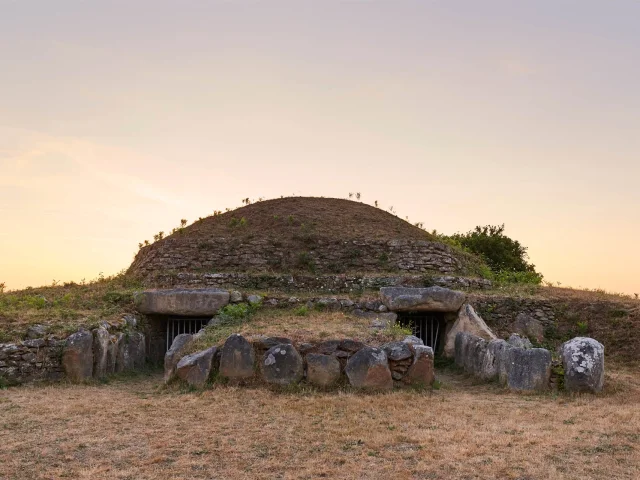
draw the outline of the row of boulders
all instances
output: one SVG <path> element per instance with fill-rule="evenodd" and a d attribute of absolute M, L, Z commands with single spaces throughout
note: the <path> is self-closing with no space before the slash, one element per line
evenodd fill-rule
<path fill-rule="evenodd" d="M 256 378 L 273 385 L 292 385 L 303 381 L 321 387 L 332 387 L 344 380 L 354 387 L 371 390 L 385 390 L 397 385 L 430 385 L 435 381 L 432 349 L 423 345 L 421 340 L 410 336 L 401 341 L 388 343 L 379 347 L 368 346 L 358 341 L 349 339 L 327 341 L 317 344 L 306 343 L 294 346 L 291 340 L 281 337 L 256 337 L 251 341 L 238 334 L 230 335 L 222 347 L 214 346 L 198 352 L 184 355 L 193 341 L 193 335 L 182 334 L 175 339 L 165 357 L 165 382 L 177 378 L 197 387 L 204 387 L 215 375 L 230 381 L 245 381 Z"/>
<path fill-rule="evenodd" d="M 106 326 L 100 326 L 92 331 L 80 330 L 66 338 L 62 351 L 62 366 L 69 381 L 78 382 L 86 381 L 93 378 L 101 378 L 111 374 L 129 370 L 134 370 L 142 368 L 146 361 L 145 335 L 138 331 L 130 331 L 110 333 Z"/>
<path fill-rule="evenodd" d="M 552 353 L 542 348 L 533 348 L 530 341 L 525 337 L 514 334 L 508 340 L 494 339 L 489 341 L 467 332 L 459 332 L 455 339 L 455 363 L 466 372 L 486 381 L 496 381 L 514 391 L 544 391 L 550 388 L 552 368 Z M 571 392 L 600 392 L 604 384 L 604 346 L 592 338 L 579 337 L 566 342 L 560 347 L 560 351 L 564 373 L 564 389 Z"/>

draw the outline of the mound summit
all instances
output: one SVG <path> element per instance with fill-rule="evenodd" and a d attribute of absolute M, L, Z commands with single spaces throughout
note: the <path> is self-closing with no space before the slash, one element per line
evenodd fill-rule
<path fill-rule="evenodd" d="M 470 274 L 477 263 L 477 258 L 436 241 L 433 235 L 385 211 L 363 203 L 341 199 L 306 197 L 292 197 L 263 201 L 202 219 L 140 250 L 129 269 L 129 273 L 148 278 L 160 273 L 205 272 L 290 273 L 303 271 L 319 274 L 401 272 L 413 273 Z"/>

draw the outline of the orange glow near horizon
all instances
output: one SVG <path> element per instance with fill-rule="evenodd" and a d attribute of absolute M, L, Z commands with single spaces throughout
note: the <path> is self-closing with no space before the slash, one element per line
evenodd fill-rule
<path fill-rule="evenodd" d="M 325 2 L 322 9 L 294 2 L 251 5 L 152 2 L 93 4 L 62 0 L 58 2 L 13 2 L 0 5 L 0 56 L 3 72 L 0 107 L 0 280 L 10 289 L 95 278 L 128 268 L 139 243 L 161 230 L 169 232 L 183 217 L 191 221 L 221 209 L 241 206 L 240 199 L 289 195 L 343 197 L 358 191 L 366 203 L 395 208 L 399 216 L 448 234 L 487 224 L 506 224 L 506 233 L 529 248 L 530 259 L 549 281 L 571 286 L 640 294 L 638 243 L 640 236 L 640 135 L 640 62 L 640 33 L 636 27 L 640 5 L 581 2 L 579 8 L 548 1 L 529 6 L 502 2 L 352 3 Z"/>

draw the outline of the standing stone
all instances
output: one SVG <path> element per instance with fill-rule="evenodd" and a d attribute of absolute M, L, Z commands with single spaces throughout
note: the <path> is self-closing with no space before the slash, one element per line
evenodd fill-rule
<path fill-rule="evenodd" d="M 413 362 L 404 376 L 403 375 L 402 381 L 407 384 L 422 386 L 431 385 L 435 381 L 434 364 L 434 354 L 432 348 L 424 345 L 412 345 L 413 353 Z"/>
<path fill-rule="evenodd" d="M 599 342 L 591 338 L 585 337 L 577 337 L 564 343 L 561 348 L 561 353 L 564 370 L 564 385 L 566 390 L 572 392 L 585 392 L 596 393 L 601 391 L 604 385 L 604 346 Z"/>
<path fill-rule="evenodd" d="M 352 386 L 357 388 L 370 389 L 391 389 L 393 386 L 393 381 L 384 350 L 372 347 L 365 347 L 360 350 L 349 359 L 346 365 L 345 372 Z"/>
<path fill-rule="evenodd" d="M 465 304 L 459 311 L 457 320 L 456 320 L 446 336 L 444 350 L 444 356 L 450 358 L 455 357 L 455 343 L 456 335 L 460 332 L 467 332 L 489 341 L 497 338 L 481 317 L 475 312 L 471 305 Z"/>
<path fill-rule="evenodd" d="M 185 356 L 179 361 L 176 367 L 176 375 L 181 379 L 187 382 L 189 385 L 200 388 L 204 386 L 209 378 L 213 369 L 214 361 L 217 351 L 217 347 L 213 346 L 208 349 Z"/>
<path fill-rule="evenodd" d="M 222 349 L 220 364 L 220 376 L 235 380 L 248 379 L 254 375 L 255 354 L 252 345 L 242 336 L 238 334 L 232 334 L 226 341 Z"/>
<path fill-rule="evenodd" d="M 472 334 L 465 332 L 458 332 L 455 338 L 454 356 L 455 360 L 455 365 L 460 368 L 464 368 L 466 356 L 467 356 L 467 350 L 470 340 L 474 337 Z"/>
<path fill-rule="evenodd" d="M 106 376 L 108 372 L 108 360 L 110 341 L 110 335 L 106 328 L 100 327 L 93 331 L 93 347 L 94 357 L 93 376 L 96 378 L 101 378 Z"/>
<path fill-rule="evenodd" d="M 332 355 L 328 355 L 311 353 L 306 356 L 307 368 L 307 380 L 313 384 L 322 387 L 328 387 L 333 385 L 339 380 L 341 369 L 340 363 L 336 357 Z"/>
<path fill-rule="evenodd" d="M 503 339 L 497 339 L 488 342 L 484 358 L 479 370 L 479 377 L 485 380 L 490 381 L 495 379 L 504 384 L 506 383 L 507 361 L 508 361 L 507 350 L 512 347 Z"/>
<path fill-rule="evenodd" d="M 117 333 L 110 336 L 110 341 L 108 349 L 107 362 L 107 373 L 114 373 L 122 371 L 118 369 L 122 365 L 118 365 L 118 353 L 122 347 L 122 343 L 124 342 L 124 333 Z"/>
<path fill-rule="evenodd" d="M 548 389 L 550 380 L 552 359 L 551 354 L 548 350 L 539 348 L 525 349 L 513 347 L 507 350 L 509 358 L 507 368 L 507 385 L 511 390 L 522 391 L 543 391 Z"/>
<path fill-rule="evenodd" d="M 169 349 L 166 353 L 164 359 L 164 379 L 165 383 L 171 380 L 175 372 L 177 365 L 187 349 L 193 341 L 193 336 L 189 334 L 179 334 L 174 339 Z"/>
<path fill-rule="evenodd" d="M 146 358 L 145 339 L 144 335 L 139 332 L 132 332 L 134 333 L 125 334 L 124 339 L 120 342 L 116 362 L 116 371 L 124 371 L 133 370 L 141 368 L 145 365 Z"/>
<path fill-rule="evenodd" d="M 271 384 L 286 385 L 297 383 L 303 378 L 304 370 L 304 363 L 302 358 L 293 345 L 284 343 L 269 349 L 264 355 L 262 361 L 262 374 L 263 378 L 266 382 Z"/>
<path fill-rule="evenodd" d="M 516 319 L 511 328 L 512 331 L 526 337 L 533 339 L 538 343 L 542 342 L 544 339 L 544 326 L 539 320 L 525 313 L 521 313 L 517 315 Z"/>
<path fill-rule="evenodd" d="M 93 335 L 87 331 L 80 331 L 71 335 L 67 338 L 63 349 L 62 362 L 65 373 L 68 379 L 73 382 L 82 382 L 92 378 L 93 368 Z"/>

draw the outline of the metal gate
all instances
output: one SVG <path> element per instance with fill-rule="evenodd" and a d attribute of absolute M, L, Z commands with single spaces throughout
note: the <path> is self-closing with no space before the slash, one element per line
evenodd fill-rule
<path fill-rule="evenodd" d="M 201 318 L 197 317 L 193 318 L 183 317 L 169 317 L 167 321 L 166 340 L 166 348 L 168 351 L 176 336 L 180 334 L 195 334 L 207 324 L 210 318 Z"/>
<path fill-rule="evenodd" d="M 403 327 L 412 329 L 412 334 L 421 339 L 426 346 L 430 346 L 436 354 L 441 334 L 444 330 L 444 314 L 436 312 L 406 312 L 404 313 L 398 313 L 398 317 L 397 322 Z"/>

